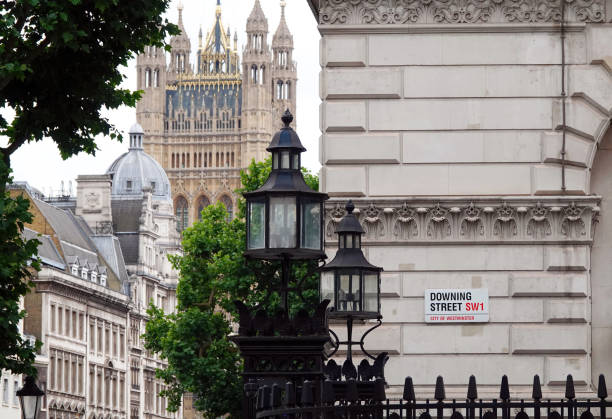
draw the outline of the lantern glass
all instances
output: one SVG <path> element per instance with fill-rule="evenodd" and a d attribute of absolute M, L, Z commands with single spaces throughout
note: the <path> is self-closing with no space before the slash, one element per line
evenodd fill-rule
<path fill-rule="evenodd" d="M 373 272 L 364 274 L 364 311 L 373 312 L 378 312 L 379 308 L 378 299 L 378 277 L 378 273 Z"/>
<path fill-rule="evenodd" d="M 265 247 L 265 202 L 249 202 L 249 228 L 248 232 L 249 236 L 248 241 L 248 249 L 261 249 Z"/>
<path fill-rule="evenodd" d="M 269 243 L 269 248 L 296 248 L 296 197 L 270 197 Z"/>
<path fill-rule="evenodd" d="M 283 169 L 290 169 L 290 155 L 289 151 L 282 151 L 281 153 L 280 164 L 280 168 Z"/>
<path fill-rule="evenodd" d="M 31 395 L 25 396 L 20 396 L 21 405 L 24 419 L 37 419 L 40 408 L 40 400 L 41 396 Z"/>
<path fill-rule="evenodd" d="M 278 169 L 279 167 L 279 154 L 278 152 L 274 152 L 273 154 L 272 152 L 272 157 L 273 163 L 272 168 L 274 169 Z"/>
<path fill-rule="evenodd" d="M 301 206 L 302 207 L 301 218 L 302 229 L 301 232 L 301 248 L 320 250 L 321 248 L 321 204 L 317 202 L 303 202 Z"/>
<path fill-rule="evenodd" d="M 300 167 L 300 157 L 299 153 L 294 153 L 293 156 L 293 169 L 294 169 L 298 170 Z"/>
<path fill-rule="evenodd" d="M 337 310 L 342 311 L 360 311 L 361 309 L 360 274 L 342 273 L 340 276 L 340 282 L 338 292 L 338 299 Z"/>
<path fill-rule="evenodd" d="M 330 301 L 329 307 L 335 307 L 335 297 L 334 280 L 335 276 L 333 271 L 327 271 L 322 273 L 321 278 L 321 291 L 320 289 L 321 300 L 329 299 Z"/>

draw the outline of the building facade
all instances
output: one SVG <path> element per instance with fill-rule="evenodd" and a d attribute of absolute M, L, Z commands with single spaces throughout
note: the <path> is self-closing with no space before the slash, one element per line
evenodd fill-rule
<path fill-rule="evenodd" d="M 158 395 L 165 385 L 155 378 L 155 370 L 165 365 L 158 357 L 145 350 L 141 336 L 144 332 L 147 319 L 146 310 L 150 302 L 171 313 L 176 305 L 177 274 L 168 261 L 168 255 L 180 254 L 179 236 L 173 211 L 169 180 L 160 165 L 142 150 L 144 131 L 136 123 L 130 131 L 130 149 L 113 163 L 106 174 L 78 176 L 76 197 L 49 198 L 24 185 L 16 186 L 12 192 L 29 198 L 34 221 L 26 226 L 25 236 L 40 240 L 39 253 L 43 267 L 33 280 L 37 288 L 25 297 L 25 308 L 28 314 L 24 322 L 24 333 L 35 337 L 43 343 L 37 361 L 39 386 L 46 390 L 41 419 L 104 418 L 181 418 L 181 412 L 171 413 L 166 410 L 166 400 Z"/>
<path fill-rule="evenodd" d="M 413 376 L 419 397 L 431 397 L 437 374 L 444 376 L 448 396 L 462 398 L 469 375 L 476 375 L 481 393 L 495 395 L 502 374 L 507 374 L 513 389 L 528 391 L 534 374 L 539 374 L 549 395 L 563 390 L 560 384 L 569 373 L 585 395 L 592 392 L 599 373 L 612 374 L 612 319 L 610 312 L 612 257 L 612 194 L 610 149 L 612 145 L 612 4 L 606 0 L 582 1 L 496 1 L 310 0 L 310 5 L 322 36 L 321 47 L 321 186 L 332 197 L 327 208 L 326 240 L 333 254 L 334 227 L 344 213 L 344 201 L 352 197 L 365 230 L 364 244 L 369 262 L 384 267 L 382 310 L 384 324 L 366 339 L 367 349 L 390 352 L 386 380 L 398 389 L 407 375 Z M 426 323 L 424 297 L 429 289 L 484 290 L 489 296 L 488 322 Z"/>
<path fill-rule="evenodd" d="M 212 203 L 223 201 L 231 215 L 236 205 L 234 190 L 240 187 L 240 169 L 247 167 L 253 160 L 260 161 L 266 158 L 266 149 L 274 132 L 279 128 L 280 115 L 288 107 L 295 115 L 297 68 L 293 58 L 293 39 L 285 19 L 283 2 L 280 22 L 270 45 L 268 41 L 268 22 L 258 0 L 254 4 L 246 25 L 247 40 L 240 57 L 237 34 L 223 27 L 221 6 L 218 0 L 213 25 L 204 38 L 201 28 L 193 64 L 191 42 L 184 28 L 182 17 L 183 7 L 179 6 L 178 25 L 182 33 L 170 39 L 171 51 L 168 58 L 162 49 L 151 47 L 137 58 L 138 88 L 145 93 L 137 105 L 137 118 L 146 133 L 145 150 L 159 162 L 169 176 L 179 231 L 198 220 L 202 209 Z"/>

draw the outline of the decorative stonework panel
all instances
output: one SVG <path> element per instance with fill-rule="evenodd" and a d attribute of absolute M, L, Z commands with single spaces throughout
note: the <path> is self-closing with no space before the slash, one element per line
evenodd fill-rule
<path fill-rule="evenodd" d="M 594 229 L 599 213 L 599 202 L 597 198 L 579 201 L 564 201 L 537 200 L 523 201 L 491 201 L 481 202 L 471 201 L 437 202 L 379 202 L 357 201 L 355 212 L 365 231 L 363 238 L 365 243 L 411 242 L 447 242 L 451 241 L 496 242 L 508 241 L 515 242 L 527 241 L 532 242 L 589 242 L 593 240 Z M 344 201 L 331 201 L 326 209 L 325 232 L 327 243 L 336 242 L 335 227 L 344 215 Z"/>
<path fill-rule="evenodd" d="M 452 24 L 465 23 L 548 23 L 561 21 L 561 0 L 321 0 L 319 19 L 320 24 L 421 24 L 426 23 L 439 24 L 448 23 Z M 566 0 L 566 22 L 605 22 L 605 0 Z"/>

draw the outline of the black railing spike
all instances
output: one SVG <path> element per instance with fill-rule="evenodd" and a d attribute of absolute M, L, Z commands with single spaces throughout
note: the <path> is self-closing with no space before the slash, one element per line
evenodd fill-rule
<path fill-rule="evenodd" d="M 538 401 L 542 399 L 542 394 L 540 382 L 540 379 L 538 375 L 534 375 L 533 384 L 532 395 L 532 399 L 536 400 Z"/>
<path fill-rule="evenodd" d="M 608 396 L 605 378 L 603 374 L 600 374 L 599 377 L 598 386 L 598 390 L 597 392 L 598 398 L 602 399 L 602 400 L 607 398 Z"/>
<path fill-rule="evenodd" d="M 385 380 L 381 378 L 377 378 L 375 381 L 374 392 L 374 400 L 377 401 L 381 401 L 381 402 L 386 400 L 385 384 Z"/>
<path fill-rule="evenodd" d="M 436 380 L 436 382 L 434 398 L 440 402 L 442 402 L 445 398 L 445 391 L 444 384 L 442 376 L 438 376 Z"/>
<path fill-rule="evenodd" d="M 506 401 L 510 399 L 510 394 L 508 381 L 508 377 L 505 375 L 503 375 L 502 378 L 500 390 L 500 399 L 504 401 Z"/>
<path fill-rule="evenodd" d="M 307 380 L 305 380 L 302 387 L 301 401 L 301 405 L 304 406 L 312 406 L 314 402 L 313 395 L 313 389 L 312 382 Z"/>
<path fill-rule="evenodd" d="M 322 401 L 325 404 L 333 404 L 335 401 L 335 393 L 333 383 L 333 381 L 326 379 L 324 382 L 323 388 Z"/>
<path fill-rule="evenodd" d="M 575 397 L 575 390 L 574 385 L 573 378 L 571 374 L 569 374 L 566 379 L 565 398 L 569 400 L 573 400 Z"/>
<path fill-rule="evenodd" d="M 473 401 L 478 398 L 477 388 L 476 379 L 474 375 L 471 375 L 469 379 L 467 397 L 469 400 Z"/>
<path fill-rule="evenodd" d="M 296 400 L 295 384 L 290 381 L 285 384 L 285 393 L 283 398 L 283 402 L 284 406 L 291 407 L 295 406 Z"/>
<path fill-rule="evenodd" d="M 412 401 L 416 401 L 415 393 L 412 378 L 408 375 L 405 379 L 404 389 L 403 394 L 403 400 L 411 402 Z"/>
<path fill-rule="evenodd" d="M 257 390 L 256 407 L 257 410 L 263 410 L 264 406 L 263 387 L 259 387 Z"/>
<path fill-rule="evenodd" d="M 354 402 L 358 400 L 359 396 L 357 386 L 355 379 L 351 378 L 350 377 L 347 381 L 345 398 L 346 396 L 346 401 L 350 402 Z"/>
<path fill-rule="evenodd" d="M 263 404 L 262 408 L 264 409 L 268 409 L 272 407 L 272 390 L 270 386 L 265 385 L 262 387 L 263 393 Z"/>
<path fill-rule="evenodd" d="M 282 400 L 282 391 L 279 385 L 277 384 L 273 384 L 272 389 L 272 399 L 271 404 L 272 402 L 272 407 L 277 408 L 281 406 Z"/>

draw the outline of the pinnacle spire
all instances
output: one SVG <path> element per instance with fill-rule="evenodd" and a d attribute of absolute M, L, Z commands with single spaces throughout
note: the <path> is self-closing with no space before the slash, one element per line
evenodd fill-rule
<path fill-rule="evenodd" d="M 255 0 L 253 8 L 247 20 L 247 32 L 268 32 L 268 23 L 260 3 L 260 0 Z"/>
<path fill-rule="evenodd" d="M 280 4 L 281 8 L 281 17 L 276 31 L 273 38 L 273 47 L 284 47 L 293 48 L 293 38 L 291 33 L 288 27 L 285 16 L 285 10 L 286 4 L 285 0 L 281 0 Z"/>

